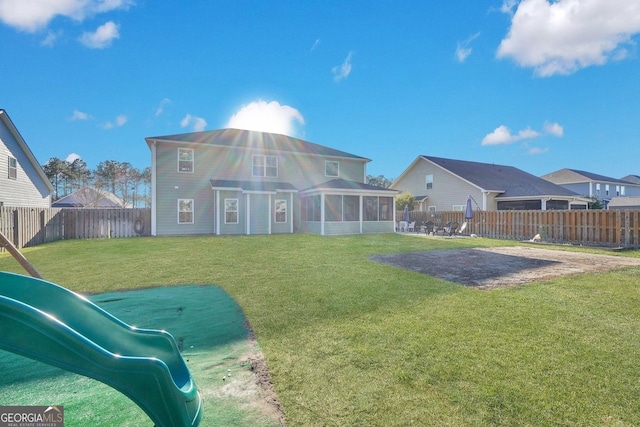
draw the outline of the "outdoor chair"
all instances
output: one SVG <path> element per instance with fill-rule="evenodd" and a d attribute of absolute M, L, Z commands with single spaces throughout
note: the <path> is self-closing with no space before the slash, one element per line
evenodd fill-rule
<path fill-rule="evenodd" d="M 411 222 L 410 222 L 407 227 L 407 231 L 409 232 L 410 231 L 415 231 L 415 221 Z"/>
<path fill-rule="evenodd" d="M 458 227 L 458 223 L 456 222 L 450 222 L 446 224 L 444 228 L 444 232 L 450 236 L 454 234 L 455 234 L 456 231 Z"/>
<path fill-rule="evenodd" d="M 429 235 L 433 233 L 435 225 L 433 221 L 426 221 L 428 222 L 424 223 L 424 230 L 426 235 Z"/>
<path fill-rule="evenodd" d="M 459 230 L 456 231 L 456 234 L 463 234 L 466 229 L 468 225 L 468 224 L 465 220 Z"/>

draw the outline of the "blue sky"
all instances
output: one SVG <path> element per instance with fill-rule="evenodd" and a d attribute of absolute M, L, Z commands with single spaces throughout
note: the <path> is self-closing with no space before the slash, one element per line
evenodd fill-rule
<path fill-rule="evenodd" d="M 92 169 L 103 160 L 126 161 L 141 169 L 151 164 L 144 137 L 235 127 L 282 133 L 372 159 L 366 173 L 397 178 L 419 154 L 510 165 L 539 176 L 568 166 L 617 178 L 640 173 L 640 62 L 637 43 L 640 39 L 640 3 L 636 0 L 604 0 L 370 1 L 279 1 L 214 0 L 178 2 L 142 0 L 0 0 L 1 72 L 0 107 L 6 110 L 41 164 L 52 158 L 82 158 Z"/>

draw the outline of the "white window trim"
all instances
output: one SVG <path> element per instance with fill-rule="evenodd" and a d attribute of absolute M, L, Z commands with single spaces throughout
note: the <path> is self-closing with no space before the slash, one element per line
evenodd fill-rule
<path fill-rule="evenodd" d="M 278 156 L 258 154 L 254 154 L 252 157 L 252 176 L 255 177 L 278 178 L 279 174 L 279 167 Z M 275 170 L 276 172 L 274 176 L 268 175 L 267 172 L 267 158 L 271 158 L 275 159 Z M 262 168 L 262 174 L 255 174 L 255 167 L 257 166 Z M 262 165 L 256 164 L 256 157 L 262 157 Z"/>
<path fill-rule="evenodd" d="M 466 205 L 452 205 L 452 211 L 465 211 L 466 207 Z"/>
<path fill-rule="evenodd" d="M 340 175 L 340 163 L 337 161 L 333 161 L 325 160 L 325 176 L 328 177 L 339 177 Z M 330 163 L 335 164 L 336 166 L 336 171 L 337 171 L 335 175 L 332 175 L 328 174 L 328 168 L 327 168 Z"/>
<path fill-rule="evenodd" d="M 434 205 L 430 205 L 429 207 L 428 205 L 427 211 L 430 212 L 436 212 L 437 210 L 436 206 Z"/>
<path fill-rule="evenodd" d="M 288 203 L 286 199 L 276 199 L 274 203 L 274 222 L 280 224 L 286 224 L 288 221 Z M 284 204 L 284 221 L 278 221 L 278 213 L 277 209 L 280 204 Z"/>
<path fill-rule="evenodd" d="M 239 199 L 235 198 L 225 198 L 224 201 L 224 220 L 225 224 L 238 224 L 239 222 Z M 227 221 L 227 213 L 230 212 L 235 212 L 236 214 L 236 221 L 234 222 Z M 227 203 L 231 201 L 235 201 L 235 211 L 232 211 L 228 209 L 228 205 Z"/>
<path fill-rule="evenodd" d="M 434 178 L 433 174 L 427 174 L 425 177 L 425 189 L 428 190 L 433 189 L 433 186 Z M 429 187 L 429 184 L 431 184 L 431 187 Z M 431 178 L 429 182 L 429 177 Z"/>
<path fill-rule="evenodd" d="M 180 173 L 194 173 L 195 169 L 195 158 L 194 149 L 186 148 L 179 147 L 178 149 L 177 147 L 177 171 Z M 191 170 L 181 170 L 180 166 L 181 162 L 190 162 L 191 164 Z M 181 160 L 181 155 L 180 157 L 181 152 L 190 152 L 191 156 L 191 160 Z"/>
<path fill-rule="evenodd" d="M 178 199 L 177 202 L 177 223 L 181 225 L 186 224 L 193 224 L 195 221 L 195 216 L 194 199 Z M 190 212 L 191 214 L 191 221 L 180 221 L 180 213 L 182 212 Z M 191 204 L 191 211 L 181 211 L 181 202 L 186 202 L 184 201 L 192 203 Z"/>
<path fill-rule="evenodd" d="M 8 158 L 8 178 L 10 179 L 17 180 L 17 159 L 14 158 L 10 156 Z M 12 160 L 14 164 L 15 162 L 15 166 L 12 166 Z"/>

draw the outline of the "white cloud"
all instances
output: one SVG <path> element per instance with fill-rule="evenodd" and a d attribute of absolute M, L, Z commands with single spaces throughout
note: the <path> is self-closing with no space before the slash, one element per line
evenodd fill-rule
<path fill-rule="evenodd" d="M 49 30 L 46 37 L 42 40 L 41 45 L 41 46 L 45 46 L 52 47 L 59 38 L 63 35 L 63 31 L 61 30 L 60 30 L 56 32 Z"/>
<path fill-rule="evenodd" d="M 309 52 L 313 52 L 319 44 L 321 40 L 320 39 L 316 39 L 313 44 Z"/>
<path fill-rule="evenodd" d="M 69 163 L 73 163 L 76 160 L 81 158 L 78 154 L 74 153 L 70 153 L 65 159 L 65 161 Z"/>
<path fill-rule="evenodd" d="M 127 123 L 128 119 L 126 115 L 118 115 L 113 122 L 109 122 L 105 123 L 102 125 L 103 129 L 107 130 L 112 129 L 116 127 L 120 127 Z"/>
<path fill-rule="evenodd" d="M 508 0 L 503 3 L 502 11 L 512 14 L 511 28 L 507 36 L 502 40 L 497 52 L 497 58 L 511 57 L 520 66 L 533 68 L 536 75 L 543 77 L 559 74 L 566 75 L 586 67 L 605 64 L 608 60 L 619 60 L 628 57 L 627 47 L 635 45 L 632 36 L 640 32 L 640 3 L 636 0 L 558 0 L 550 2 L 546 0 L 523 0 L 517 5 L 517 9 L 512 13 L 515 3 Z"/>
<path fill-rule="evenodd" d="M 352 60 L 353 52 L 349 52 L 346 58 L 340 66 L 336 66 L 332 68 L 332 72 L 334 75 L 334 81 L 338 82 L 348 77 L 352 71 L 352 67 L 351 60 Z"/>
<path fill-rule="evenodd" d="M 483 138 L 481 145 L 497 145 L 508 144 L 525 139 L 529 139 L 539 137 L 540 133 L 529 128 L 524 129 L 520 131 L 515 135 L 511 133 L 510 129 L 503 125 L 501 125 Z"/>
<path fill-rule="evenodd" d="M 23 31 L 33 32 L 38 30 L 47 26 L 52 19 L 57 16 L 62 16 L 70 18 L 76 21 L 82 21 L 87 17 L 106 12 L 118 9 L 127 9 L 134 3 L 133 0 L 0 0 L 0 20 L 6 24 Z"/>
<path fill-rule="evenodd" d="M 285 105 L 281 105 L 276 101 L 267 102 L 262 100 L 257 100 L 243 107 L 231 117 L 225 127 L 230 128 L 244 129 L 281 134 L 292 136 L 295 134 L 295 124 L 304 125 L 305 121 L 301 113 L 295 108 Z"/>
<path fill-rule="evenodd" d="M 120 37 L 118 25 L 111 21 L 109 21 L 96 29 L 94 33 L 85 32 L 80 36 L 79 41 L 87 47 L 94 49 L 102 49 L 110 46 L 113 40 Z"/>
<path fill-rule="evenodd" d="M 159 116 L 159 115 L 163 114 L 165 107 L 166 107 L 172 103 L 170 99 L 169 98 L 165 98 L 161 100 L 155 112 L 155 116 Z"/>
<path fill-rule="evenodd" d="M 533 147 L 527 151 L 527 154 L 534 155 L 543 154 L 549 151 L 549 148 L 545 148 Z"/>
<path fill-rule="evenodd" d="M 74 110 L 69 120 L 74 121 L 82 121 L 91 119 L 91 116 L 87 113 L 76 110 Z"/>
<path fill-rule="evenodd" d="M 465 61 L 468 56 L 472 53 L 472 48 L 468 45 L 475 39 L 480 36 L 480 32 L 479 32 L 472 35 L 463 42 L 458 42 L 455 54 L 456 59 L 461 63 Z"/>
<path fill-rule="evenodd" d="M 563 126 L 559 125 L 561 124 L 555 123 L 545 122 L 543 126 L 543 129 L 545 133 L 553 135 L 558 137 L 562 137 L 564 132 Z"/>
<path fill-rule="evenodd" d="M 207 123 L 205 119 L 195 116 L 190 115 L 192 114 L 187 114 L 180 123 L 181 127 L 186 127 L 191 126 L 194 132 L 198 132 L 203 131 L 207 125 Z"/>

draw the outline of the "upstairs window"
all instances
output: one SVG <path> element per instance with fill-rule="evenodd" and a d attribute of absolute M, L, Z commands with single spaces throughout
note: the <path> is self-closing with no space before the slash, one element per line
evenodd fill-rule
<path fill-rule="evenodd" d="M 328 177 L 339 177 L 339 162 L 333 161 L 325 161 L 325 176 Z"/>
<path fill-rule="evenodd" d="M 425 179 L 426 189 L 429 190 L 433 188 L 433 175 L 431 174 L 427 175 L 426 176 L 426 181 Z"/>
<path fill-rule="evenodd" d="M 252 175 L 255 177 L 271 177 L 278 178 L 278 161 L 277 156 L 253 155 L 252 166 Z"/>
<path fill-rule="evenodd" d="M 605 196 L 609 196 L 609 184 L 605 184 Z"/>
<path fill-rule="evenodd" d="M 596 183 L 595 186 L 596 196 L 599 196 L 600 194 L 601 186 L 600 188 L 600 183 Z"/>
<path fill-rule="evenodd" d="M 189 173 L 194 173 L 194 150 L 185 148 L 178 148 L 178 172 Z"/>
<path fill-rule="evenodd" d="M 621 196 L 625 196 L 625 186 L 623 186 L 625 185 L 621 186 L 620 190 L 620 194 Z"/>
<path fill-rule="evenodd" d="M 17 161 L 16 159 L 12 157 L 8 157 L 8 178 L 16 180 L 17 178 Z"/>

